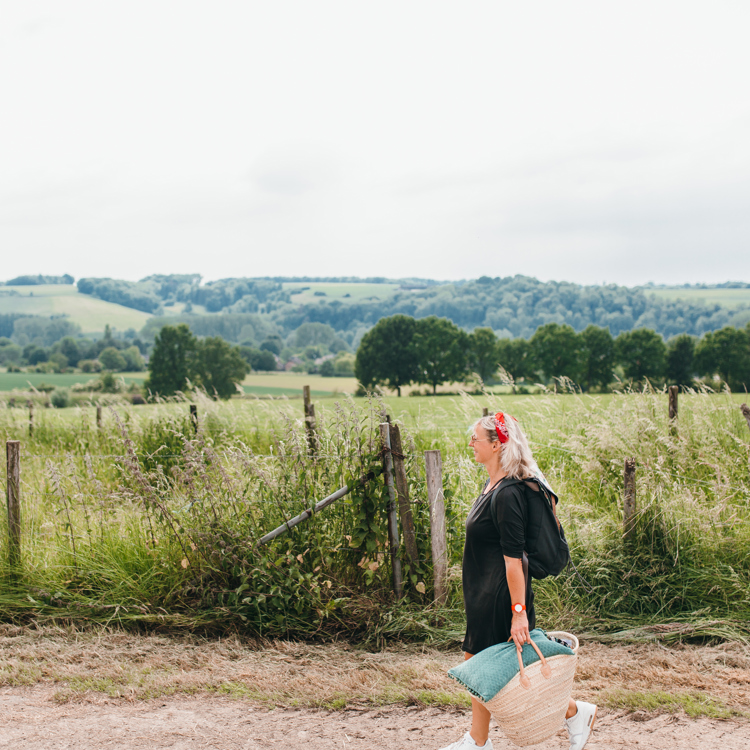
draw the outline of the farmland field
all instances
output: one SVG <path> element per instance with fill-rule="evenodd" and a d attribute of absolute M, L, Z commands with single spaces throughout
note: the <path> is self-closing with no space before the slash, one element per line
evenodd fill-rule
<path fill-rule="evenodd" d="M 67 388 L 77 384 L 97 380 L 99 374 L 91 373 L 28 373 L 22 372 L 18 373 L 0 372 L 0 392 L 15 390 L 29 390 L 29 386 L 37 387 L 47 385 L 51 385 L 57 388 Z M 127 383 L 135 382 L 142 383 L 148 373 L 143 372 L 135 372 L 133 373 L 117 373 L 116 377 L 121 378 Z"/>
<path fill-rule="evenodd" d="M 103 332 L 106 323 L 121 331 L 131 328 L 139 331 L 151 315 L 146 313 L 79 293 L 74 285 L 40 285 L 36 286 L 0 286 L 0 313 L 17 313 L 42 316 L 65 315 L 73 322 L 80 325 L 83 333 L 92 333 Z M 18 295 L 6 293 L 14 290 Z"/>
<path fill-rule="evenodd" d="M 303 386 L 310 385 L 312 395 L 320 397 L 327 397 L 354 393 L 357 387 L 357 378 L 331 377 L 324 377 L 299 373 L 251 373 L 245 377 L 241 385 L 246 394 L 276 396 L 301 396 Z"/>
<path fill-rule="evenodd" d="M 703 302 L 728 307 L 738 307 L 742 305 L 750 305 L 750 288 L 688 288 L 668 287 L 652 289 L 648 288 L 644 289 L 645 293 L 662 299 L 671 300 L 680 299 L 690 303 Z"/>
<path fill-rule="evenodd" d="M 269 372 L 254 372 L 247 375 L 241 385 L 246 394 L 254 396 L 288 397 L 301 396 L 303 385 L 309 385 L 314 396 L 324 398 L 352 394 L 356 391 L 358 383 L 355 377 L 326 377 L 301 373 Z M 16 373 L 0 372 L 0 392 L 15 390 L 27 390 L 29 386 L 50 385 L 61 388 L 69 387 L 75 384 L 89 382 L 98 378 L 97 374 L 76 372 L 60 373 Z M 126 372 L 115 374 L 129 384 L 133 382 L 143 383 L 147 376 L 147 372 Z M 462 384 L 449 384 L 438 388 L 438 392 L 456 391 Z M 420 390 L 419 385 L 402 388 L 404 396 L 416 390 Z M 503 387 L 498 387 L 492 390 L 502 391 Z"/>
<path fill-rule="evenodd" d="M 292 291 L 291 302 L 297 304 L 314 302 L 324 299 L 348 299 L 359 302 L 370 298 L 387 299 L 399 288 L 398 284 L 323 282 L 286 282 L 282 285 L 285 290 Z"/>
<path fill-rule="evenodd" d="M 303 385 L 310 385 L 312 393 L 317 397 L 324 398 L 355 392 L 357 385 L 356 378 L 342 378 L 338 377 L 324 378 L 318 375 L 313 375 L 290 373 L 250 373 L 241 384 L 245 394 L 261 396 L 301 396 Z M 66 373 L 21 373 L 0 372 L 0 392 L 16 390 L 29 390 L 30 385 L 37 389 L 40 385 L 50 385 L 59 388 L 68 388 L 76 384 L 81 384 L 97 380 L 99 375 L 95 373 L 70 372 Z M 116 378 L 121 378 L 128 384 L 135 382 L 141 384 L 147 379 L 148 372 L 116 372 Z"/>

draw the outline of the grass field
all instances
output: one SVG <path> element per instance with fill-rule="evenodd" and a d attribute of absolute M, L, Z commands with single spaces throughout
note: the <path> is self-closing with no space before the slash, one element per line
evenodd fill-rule
<path fill-rule="evenodd" d="M 392 296 L 399 284 L 351 283 L 299 282 L 284 282 L 283 289 L 292 291 L 291 302 L 297 304 L 313 302 L 326 298 L 333 299 L 348 299 L 359 302 L 370 298 L 385 299 Z M 316 296 L 316 292 L 323 293 Z"/>
<path fill-rule="evenodd" d="M 0 409 L 0 437 L 22 440 L 24 581 L 16 585 L 8 567 L 7 528 L 0 516 L 0 613 L 7 618 L 69 618 L 194 629 L 236 627 L 268 638 L 345 633 L 380 643 L 399 637 L 454 644 L 463 626 L 459 573 L 452 574 L 448 607 L 437 611 L 430 604 L 431 572 L 424 450 L 442 451 L 450 565 L 460 566 L 465 517 L 480 489 L 483 475 L 472 459 L 467 430 L 485 406 L 515 414 L 529 436 L 537 460 L 562 499 L 560 512 L 584 585 L 572 574 L 537 583 L 537 596 L 545 627 L 555 626 L 614 639 L 750 638 L 750 530 L 747 498 L 750 434 L 738 406 L 747 396 L 703 393 L 681 396 L 678 426 L 668 424 L 666 394 L 451 396 L 415 398 L 314 398 L 320 448 L 310 459 L 301 401 L 240 399 L 217 403 L 196 394 L 199 430 L 195 433 L 184 400 L 140 406 L 113 403 L 97 430 L 93 407 L 38 410 L 31 435 L 25 409 Z M 261 536 L 332 491 L 379 467 L 379 424 L 385 410 L 401 427 L 419 559 L 404 602 L 393 602 L 387 554 L 386 494 L 378 475 L 347 498 L 265 548 L 254 545 Z M 624 458 L 637 457 L 637 518 L 632 541 L 622 537 L 622 474 Z M 324 383 L 307 376 L 271 376 L 291 386 Z"/>
<path fill-rule="evenodd" d="M 1 372 L 0 377 L 0 392 L 16 390 L 29 390 L 30 385 L 37 389 L 40 385 L 52 385 L 58 388 L 68 388 L 79 383 L 84 383 L 98 379 L 98 375 L 90 373 L 15 373 Z M 122 377 L 126 383 L 137 382 L 142 383 L 147 376 L 147 372 L 136 372 L 134 373 L 118 373 L 116 377 Z"/>
<path fill-rule="evenodd" d="M 135 310 L 79 293 L 74 285 L 41 285 L 37 286 L 14 286 L 0 287 L 0 313 L 16 313 L 45 316 L 66 314 L 71 321 L 80 325 L 83 333 L 94 333 L 103 331 L 106 324 L 121 331 L 131 328 L 139 331 L 151 315 L 147 313 Z M 16 291 L 19 295 L 9 295 L 6 291 Z"/>
<path fill-rule="evenodd" d="M 247 395 L 286 397 L 301 396 L 303 386 L 309 385 L 314 396 L 326 398 L 355 393 L 358 383 L 355 377 L 325 377 L 300 373 L 252 373 L 247 376 L 241 385 Z M 66 388 L 79 383 L 85 383 L 98 377 L 96 374 L 75 372 L 58 374 L 36 373 L 16 373 L 0 372 L 0 392 L 11 391 L 15 389 L 26 390 L 30 384 L 37 388 L 41 383 Z M 117 377 L 122 377 L 126 383 L 137 382 L 142 383 L 148 375 L 145 371 L 133 373 L 118 373 Z M 449 384 L 438 389 L 438 392 L 455 392 L 462 384 Z M 414 390 L 420 390 L 419 386 L 402 388 L 404 397 Z M 503 386 L 490 390 L 502 392 Z"/>
<path fill-rule="evenodd" d="M 299 373 L 250 373 L 241 384 L 246 394 L 273 396 L 301 396 L 303 386 L 310 385 L 312 395 L 320 397 L 330 397 L 336 395 L 353 394 L 358 386 L 356 378 L 335 377 L 325 378 L 318 375 L 311 375 Z"/>
<path fill-rule="evenodd" d="M 646 293 L 662 299 L 671 300 L 681 299 L 687 302 L 694 303 L 703 302 L 707 304 L 716 304 L 726 307 L 738 307 L 742 305 L 750 305 L 750 288 L 741 289 L 725 288 L 691 289 L 673 287 L 660 289 L 645 289 Z"/>

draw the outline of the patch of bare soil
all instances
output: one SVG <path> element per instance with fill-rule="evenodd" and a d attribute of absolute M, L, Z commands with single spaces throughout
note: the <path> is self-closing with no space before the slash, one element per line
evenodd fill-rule
<path fill-rule="evenodd" d="M 205 748 L 254 750 L 258 749 L 303 747 L 309 750 L 391 750 L 397 748 L 440 748 L 459 738 L 467 728 L 468 716 L 464 711 L 400 706 L 377 709 L 330 711 L 303 709 L 271 709 L 221 697 L 179 697 L 130 703 L 101 699 L 97 702 L 58 704 L 48 688 L 5 688 L 0 691 L 0 748 L 19 750 L 92 750 L 110 747 L 137 749 L 171 748 L 175 750 Z M 649 717 L 602 711 L 587 748 L 594 750 L 647 747 L 651 750 L 703 750 L 708 747 L 720 747 L 724 750 L 746 750 L 750 745 L 750 723 L 705 719 L 691 720 L 683 716 L 664 715 Z M 536 748 L 550 750 L 567 747 L 567 738 L 563 729 L 556 736 Z M 495 750 L 514 748 L 495 727 L 490 731 Z"/>

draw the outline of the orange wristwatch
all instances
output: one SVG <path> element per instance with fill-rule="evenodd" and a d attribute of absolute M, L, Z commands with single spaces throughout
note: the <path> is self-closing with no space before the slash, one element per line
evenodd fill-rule
<path fill-rule="evenodd" d="M 520 613 L 526 611 L 526 608 L 524 604 L 517 603 L 512 605 L 512 609 L 514 613 Z"/>

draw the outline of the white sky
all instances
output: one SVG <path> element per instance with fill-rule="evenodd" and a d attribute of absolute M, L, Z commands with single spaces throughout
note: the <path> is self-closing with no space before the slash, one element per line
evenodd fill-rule
<path fill-rule="evenodd" d="M 517 274 L 590 283 L 670 283 L 750 280 L 750 3 L 739 1 L 520 2 L 267 0 L 50 2 L 0 0 L 0 280 L 22 273 L 70 274 L 136 279 L 151 273 L 198 272 L 208 279 L 230 276 L 295 275 L 417 276 L 448 279 Z"/>

